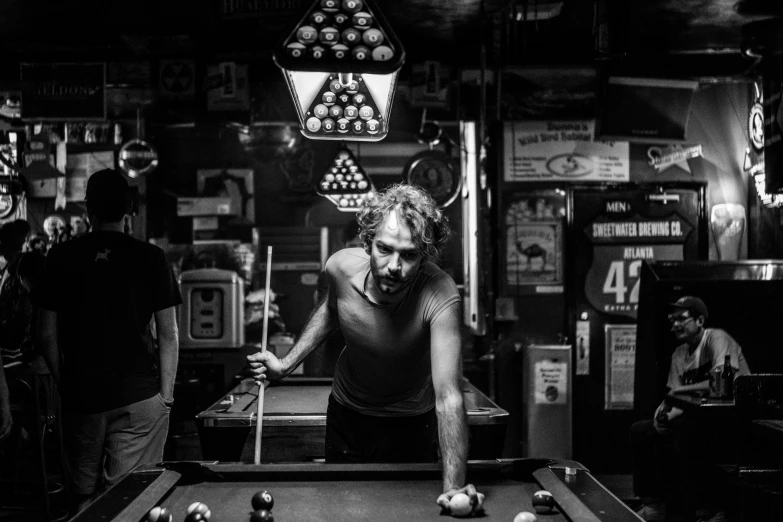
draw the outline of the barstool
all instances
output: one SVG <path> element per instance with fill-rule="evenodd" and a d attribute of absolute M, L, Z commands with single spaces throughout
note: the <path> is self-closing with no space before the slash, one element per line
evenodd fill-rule
<path fill-rule="evenodd" d="M 35 452 L 38 478 L 36 485 L 41 502 L 41 509 L 47 522 L 53 522 L 68 519 L 67 509 L 64 513 L 53 513 L 50 495 L 64 491 L 66 495 L 66 505 L 70 505 L 70 497 L 66 477 L 68 471 L 63 440 L 59 400 L 52 377 L 41 357 L 22 364 L 15 362 L 5 365 L 6 378 L 11 389 L 11 409 L 15 422 L 19 423 L 16 452 L 17 460 L 11 481 L 15 491 L 22 491 L 23 439 L 23 427 L 32 425 L 32 433 Z M 62 482 L 50 490 L 45 442 L 45 435 L 50 429 L 55 438 L 56 449 L 60 459 Z M 25 509 L 22 505 L 18 509 Z"/>

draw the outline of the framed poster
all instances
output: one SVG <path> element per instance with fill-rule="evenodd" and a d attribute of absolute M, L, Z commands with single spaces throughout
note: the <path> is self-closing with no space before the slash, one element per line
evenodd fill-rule
<path fill-rule="evenodd" d="M 22 92 L 21 115 L 22 120 L 50 121 L 85 120 L 106 120 L 106 67 L 105 63 L 21 63 Z"/>
<path fill-rule="evenodd" d="M 622 324 L 605 325 L 605 410 L 620 410 L 633 409 L 634 403 L 634 379 L 636 352 L 636 325 Z"/>
<path fill-rule="evenodd" d="M 563 293 L 563 229 L 562 216 L 565 209 L 560 206 L 561 202 L 554 190 L 528 193 L 511 194 L 503 212 L 502 226 L 503 262 L 502 278 L 505 294 L 534 293 Z"/>

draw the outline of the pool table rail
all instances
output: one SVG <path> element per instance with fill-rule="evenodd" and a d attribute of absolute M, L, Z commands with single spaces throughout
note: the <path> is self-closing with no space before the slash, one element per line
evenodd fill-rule
<path fill-rule="evenodd" d="M 358 488 L 360 483 L 389 481 L 404 482 L 432 481 L 433 486 L 438 489 L 442 472 L 439 464 L 359 464 L 297 463 L 253 464 L 181 461 L 139 466 L 74 518 L 72 522 L 105 521 L 139 522 L 149 510 L 158 505 L 166 505 L 175 488 L 224 482 L 229 488 L 234 483 L 311 483 L 313 488 L 320 481 L 328 488 L 329 484 L 351 482 Z M 480 490 L 502 484 L 510 485 L 519 483 L 531 496 L 537 486 L 553 493 L 562 518 L 577 522 L 637 522 L 641 519 L 593 477 L 588 470 L 573 460 L 528 459 L 471 460 L 468 464 L 468 480 Z M 576 471 L 576 475 L 566 475 L 566 467 Z M 495 507 L 502 499 L 494 499 Z M 513 498 L 520 500 L 516 493 Z"/>

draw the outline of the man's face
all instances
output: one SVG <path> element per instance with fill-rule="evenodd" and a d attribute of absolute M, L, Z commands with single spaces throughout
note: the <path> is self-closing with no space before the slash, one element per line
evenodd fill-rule
<path fill-rule="evenodd" d="M 370 257 L 372 275 L 377 286 L 383 294 L 392 295 L 398 294 L 410 285 L 417 273 L 422 261 L 422 256 L 412 238 L 410 230 L 404 222 L 398 218 L 397 213 L 393 211 L 385 218 L 372 243 Z"/>
<path fill-rule="evenodd" d="M 669 315 L 669 321 L 672 326 L 671 330 L 675 336 L 679 341 L 689 341 L 695 338 L 700 331 L 701 325 L 701 321 L 694 318 L 691 311 L 687 310 L 676 310 Z"/>

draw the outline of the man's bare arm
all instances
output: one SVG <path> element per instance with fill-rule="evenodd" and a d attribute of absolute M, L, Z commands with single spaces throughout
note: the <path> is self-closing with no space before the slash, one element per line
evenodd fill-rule
<path fill-rule="evenodd" d="M 154 313 L 157 334 L 159 353 L 160 380 L 161 388 L 160 392 L 162 397 L 168 401 L 173 400 L 173 394 L 178 362 L 178 352 L 179 346 L 176 307 L 173 306 Z"/>
<path fill-rule="evenodd" d="M 38 346 L 41 351 L 44 360 L 52 375 L 55 384 L 59 387 L 61 382 L 60 361 L 60 352 L 58 343 L 57 320 L 57 312 L 40 308 L 39 314 L 38 333 Z"/>
<path fill-rule="evenodd" d="M 442 312 L 431 326 L 431 355 L 432 377 L 436 400 L 440 449 L 443 461 L 443 492 L 453 488 L 460 489 L 465 485 L 466 468 L 468 449 L 468 429 L 461 388 L 462 376 L 460 314 L 458 306 L 452 306 Z"/>

